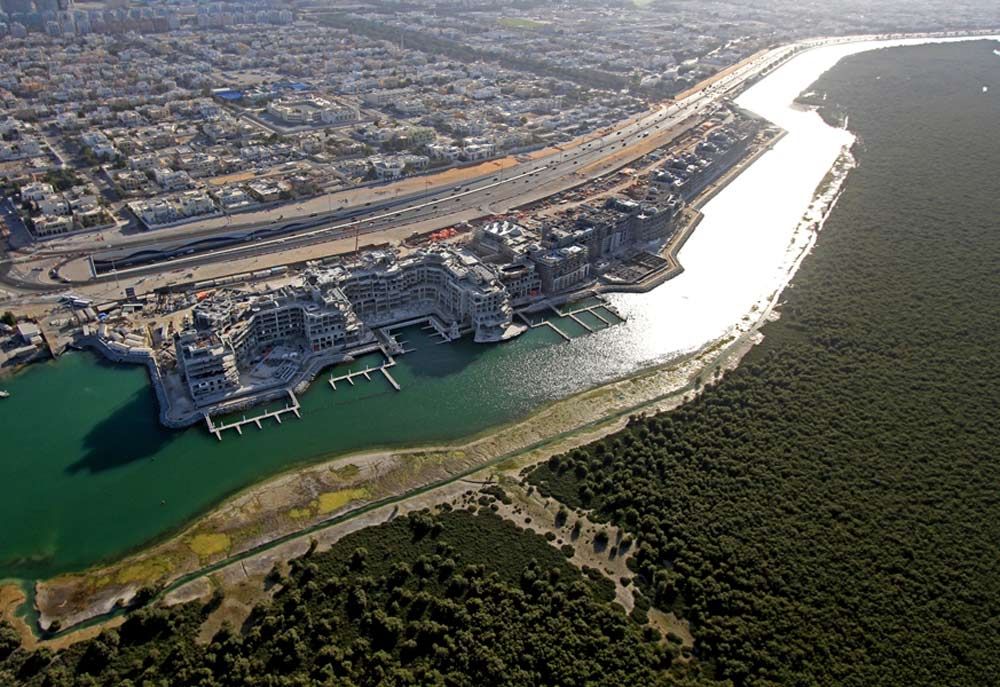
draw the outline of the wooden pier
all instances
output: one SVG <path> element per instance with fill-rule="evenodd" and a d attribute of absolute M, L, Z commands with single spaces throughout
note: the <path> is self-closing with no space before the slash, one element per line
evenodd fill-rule
<path fill-rule="evenodd" d="M 333 390 L 337 390 L 337 382 L 348 382 L 353 386 L 355 383 L 354 378 L 358 376 L 364 376 L 367 380 L 371 380 L 370 372 L 373 370 L 377 370 L 379 368 L 367 367 L 363 370 L 348 373 L 335 378 L 331 376 L 328 381 Z"/>
<path fill-rule="evenodd" d="M 371 373 L 376 372 L 381 372 L 393 388 L 397 391 L 401 391 L 401 387 L 391 375 L 387 369 L 396 365 L 395 359 L 387 355 L 387 361 L 383 365 L 374 367 L 370 366 L 362 370 L 349 372 L 346 374 L 336 377 L 331 376 L 328 381 L 333 390 L 337 391 L 337 383 L 345 381 L 355 386 L 355 377 L 364 376 L 367 381 L 372 381 Z"/>
<path fill-rule="evenodd" d="M 566 341 L 571 341 L 571 337 L 564 332 L 560 329 L 553 323 L 548 321 L 545 321 L 541 324 L 546 325 L 554 331 L 561 337 Z"/>
<path fill-rule="evenodd" d="M 568 316 L 575 322 L 585 329 L 590 333 L 594 333 L 596 331 L 591 326 L 578 317 L 576 313 L 570 313 Z"/>
<path fill-rule="evenodd" d="M 453 339 L 440 321 L 435 317 L 432 316 L 427 318 L 426 324 L 422 328 L 422 330 L 436 335 L 442 339 L 436 343 L 438 344 L 452 343 Z"/>
<path fill-rule="evenodd" d="M 613 306 L 606 302 L 602 302 L 594 305 L 582 307 L 566 312 L 560 310 L 553 306 L 549 307 L 558 317 L 570 317 L 586 328 L 593 331 L 593 329 L 580 320 L 577 316 L 580 313 L 586 312 L 591 314 L 610 326 L 616 323 L 610 321 L 598 311 L 602 309 L 609 312 L 620 321 L 624 322 L 626 318 L 619 313 Z"/>
<path fill-rule="evenodd" d="M 401 391 L 401 387 L 390 374 L 386 366 L 382 366 L 380 369 L 382 373 L 390 384 L 391 384 L 396 391 Z"/>
<path fill-rule="evenodd" d="M 243 425 L 254 424 L 259 430 L 263 428 L 263 421 L 270 418 L 274 418 L 278 424 L 282 423 L 282 415 L 292 413 L 297 417 L 301 417 L 299 401 L 293 391 L 288 390 L 291 403 L 283 408 L 266 412 L 258 416 L 248 418 L 244 415 L 242 419 L 216 426 L 208 413 L 204 417 L 209 431 L 221 442 L 223 432 L 230 429 L 235 429 L 238 434 L 243 435 Z"/>
<path fill-rule="evenodd" d="M 578 316 L 581 313 L 588 312 L 609 327 L 626 320 L 615 308 L 602 300 L 596 304 L 577 308 L 567 312 L 562 311 L 554 305 L 547 305 L 548 309 L 559 319 L 568 318 L 590 333 L 594 333 L 600 330 L 599 326 L 595 330 L 595 325 L 591 325 Z M 531 328 L 547 326 L 567 342 L 573 339 L 552 321 L 543 319 L 533 323 L 523 311 L 516 314 Z M 612 314 L 618 321 L 614 322 L 599 311 L 603 309 Z"/>
<path fill-rule="evenodd" d="M 613 323 L 602 315 L 598 310 L 599 306 L 595 308 L 589 310 L 589 312 L 610 327 Z M 607 307 L 606 309 L 613 313 L 616 312 Z M 616 315 L 620 320 L 624 320 L 620 316 L 616 314 Z"/>

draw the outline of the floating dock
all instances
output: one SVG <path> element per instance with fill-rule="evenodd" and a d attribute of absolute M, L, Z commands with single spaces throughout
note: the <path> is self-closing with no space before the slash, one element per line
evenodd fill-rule
<path fill-rule="evenodd" d="M 599 308 L 594 308 L 589 310 L 589 312 L 610 327 L 613 323 L 602 315 L 599 311 Z M 605 307 L 605 309 L 613 313 L 616 313 L 609 307 Z M 620 319 L 618 320 L 623 320 L 620 315 L 615 315 Z"/>
<path fill-rule="evenodd" d="M 593 330 L 576 317 L 578 314 L 586 312 L 593 315 L 610 326 L 615 323 L 611 322 L 598 311 L 603 310 L 609 312 L 621 322 L 627 320 L 615 308 L 608 303 L 602 302 L 587 306 L 577 308 L 564 312 L 553 306 L 549 307 L 558 317 L 570 317 L 586 328 Z"/>
<path fill-rule="evenodd" d="M 368 381 L 372 380 L 371 374 L 374 372 L 381 372 L 393 388 L 397 391 L 401 391 L 401 387 L 398 383 L 391 375 L 388 370 L 397 364 L 393 357 L 386 355 L 387 360 L 383 365 L 374 367 L 370 366 L 362 370 L 350 372 L 346 374 L 336 377 L 331 376 L 327 381 L 335 392 L 339 381 L 342 385 L 345 382 L 355 386 L 355 378 L 362 376 Z"/>
<path fill-rule="evenodd" d="M 209 431 L 221 442 L 223 432 L 230 429 L 235 429 L 238 434 L 242 436 L 244 425 L 253 424 L 259 429 L 263 429 L 263 421 L 273 417 L 278 424 L 282 424 L 282 415 L 292 413 L 297 417 L 301 418 L 300 404 L 293 391 L 289 390 L 290 404 L 283 408 L 265 412 L 260 415 L 249 418 L 245 416 L 239 420 L 219 425 L 214 424 L 210 415 L 206 414 L 205 419 Z"/>
<path fill-rule="evenodd" d="M 553 323 L 548 321 L 542 323 L 550 328 L 566 341 L 571 341 L 571 337 L 560 329 Z"/>
<path fill-rule="evenodd" d="M 437 335 L 441 339 L 437 344 L 450 343 L 459 337 L 454 337 L 437 317 L 432 316 L 427 318 L 426 323 L 422 329 Z"/>
<path fill-rule="evenodd" d="M 602 329 L 599 325 L 589 324 L 578 315 L 582 313 L 589 313 L 609 327 L 625 321 L 625 319 L 615 308 L 605 301 L 598 299 L 599 302 L 565 311 L 552 304 L 548 305 L 548 310 L 560 319 L 569 318 L 588 333 L 594 333 Z M 567 342 L 573 338 L 557 326 L 553 321 L 544 319 L 534 322 L 523 312 L 517 312 L 518 316 L 531 328 L 547 326 Z M 608 313 L 618 320 L 613 322 L 606 314 Z"/>
<path fill-rule="evenodd" d="M 390 384 L 391 384 L 396 391 L 401 391 L 401 387 L 395 380 L 388 371 L 387 366 L 382 366 L 380 369 L 382 373 Z"/>

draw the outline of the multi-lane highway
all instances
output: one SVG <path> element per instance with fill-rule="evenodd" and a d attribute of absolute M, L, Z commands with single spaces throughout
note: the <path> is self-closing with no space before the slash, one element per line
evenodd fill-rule
<path fill-rule="evenodd" d="M 79 247 L 40 251 L 32 256 L 21 256 L 17 270 L 24 275 L 34 260 L 77 262 L 76 269 L 64 271 L 72 274 L 74 282 L 96 282 L 154 273 L 283 252 L 338 239 L 373 234 L 411 225 L 444 227 L 460 219 L 500 213 L 560 192 L 625 165 L 703 121 L 726 98 L 731 97 L 766 70 L 771 69 L 808 44 L 794 44 L 759 54 L 686 96 L 580 142 L 570 148 L 539 158 L 519 163 L 456 186 L 428 188 L 424 192 L 306 216 L 271 221 L 254 226 L 219 229 L 190 236 L 159 238 L 154 233 L 135 236 L 111 249 L 81 251 Z M 22 283 L 18 285 L 29 290 L 65 288 L 65 284 Z"/>

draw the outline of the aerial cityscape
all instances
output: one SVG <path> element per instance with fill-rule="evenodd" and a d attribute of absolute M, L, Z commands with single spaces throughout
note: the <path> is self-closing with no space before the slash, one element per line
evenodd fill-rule
<path fill-rule="evenodd" d="M 165 1 L 0 0 L 0 433 L 0 685 L 990 685 L 1000 669 L 998 394 L 1000 131 L 1000 7 L 991 2 L 643 0 Z"/>

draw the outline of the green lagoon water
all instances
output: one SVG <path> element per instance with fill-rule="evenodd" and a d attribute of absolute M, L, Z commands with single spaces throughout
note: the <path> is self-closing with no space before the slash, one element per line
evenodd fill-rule
<path fill-rule="evenodd" d="M 5 524 L 0 540 L 0 575 L 33 578 L 79 568 L 110 558 L 174 529 L 229 494 L 268 475 L 333 454 L 374 447 L 417 444 L 454 439 L 516 418 L 545 400 L 530 383 L 532 361 L 541 364 L 560 338 L 548 328 L 536 329 L 509 346 L 482 347 L 466 340 L 442 346 L 420 329 L 410 327 L 400 337 L 418 350 L 399 358 L 391 373 L 404 390 L 396 393 L 380 374 L 332 389 L 326 382 L 329 369 L 301 396 L 302 419 L 285 416 L 281 425 L 270 419 L 261 431 L 252 426 L 224 433 L 221 443 L 201 425 L 176 432 L 159 426 L 156 401 L 144 367 L 108 364 L 93 353 L 70 353 L 59 360 L 36 365 L 2 384 L 12 395 L 0 405 L 0 436 L 5 437 L 4 459 L 0 460 L 0 522 Z M 335 375 L 366 366 L 361 362 L 331 370 Z"/>
<path fill-rule="evenodd" d="M 497 345 L 476 344 L 468 338 L 445 345 L 416 326 L 404 330 L 399 337 L 414 351 L 398 358 L 390 373 L 403 389 L 397 393 L 380 374 L 331 390 L 326 378 L 377 363 L 372 359 L 324 371 L 300 398 L 302 419 L 286 414 L 281 425 L 268 420 L 263 429 L 245 426 L 242 436 L 229 429 L 219 442 L 202 424 L 180 431 L 165 429 L 158 424 L 157 403 L 143 366 L 113 365 L 90 353 L 71 353 L 0 382 L 12 395 L 0 403 L 0 436 L 4 437 L 0 475 L 0 578 L 39 579 L 109 561 L 175 531 L 237 491 L 290 468 L 361 450 L 433 444 L 458 440 L 526 416 L 544 404 L 673 359 L 728 331 L 758 299 L 773 291 L 775 267 L 787 251 L 789 225 L 770 228 L 770 240 L 750 240 L 731 222 L 712 223 L 707 216 L 685 248 L 688 269 L 682 276 L 647 294 L 616 295 L 610 299 L 627 320 L 609 327 L 592 316 L 580 317 L 594 332 L 567 318 L 547 317 L 573 340 L 565 341 L 548 327 L 535 327 L 513 341 Z M 731 289 L 717 289 L 717 272 L 734 275 Z M 719 243 L 731 246 L 732 261 L 720 260 Z M 698 297 L 710 290 L 714 300 L 708 305 Z M 763 252 L 759 262 L 745 258 Z"/>
<path fill-rule="evenodd" d="M 397 393 L 380 373 L 331 388 L 326 379 L 379 364 L 382 356 L 372 356 L 325 370 L 301 397 L 301 419 L 286 413 L 281 424 L 266 419 L 261 430 L 252 425 L 224 432 L 219 442 L 202 423 L 182 431 L 160 427 L 157 403 L 144 366 L 113 364 L 90 352 L 71 352 L 54 361 L 37 364 L 0 383 L 12 396 L 0 402 L 0 434 L 4 439 L 0 470 L 0 578 L 39 579 L 109 561 L 176 530 L 233 493 L 284 470 L 361 450 L 422 445 L 458 440 L 523 417 L 544 404 L 678 355 L 657 332 L 657 319 L 640 316 L 653 302 L 646 298 L 618 304 L 631 313 L 625 323 L 603 308 L 600 313 L 615 325 L 609 326 L 596 317 L 582 316 L 594 333 L 568 318 L 545 317 L 573 339 L 567 342 L 549 327 L 537 327 L 502 345 L 479 345 L 467 338 L 448 344 L 417 326 L 402 330 L 396 337 L 413 351 L 399 357 L 390 373 L 403 389 Z M 241 413 L 216 419 L 217 424 L 241 418 Z M 246 410 L 245 417 L 259 415 L 265 408 Z"/>

